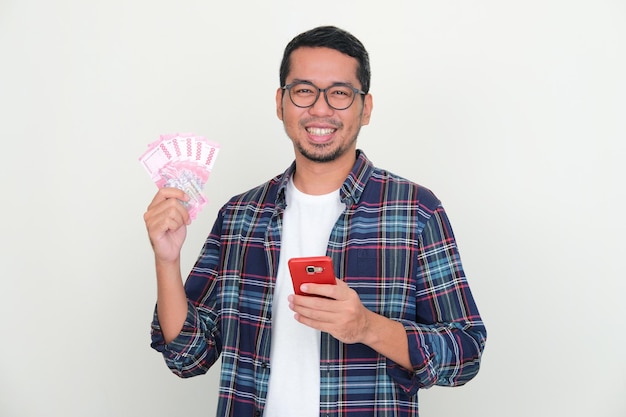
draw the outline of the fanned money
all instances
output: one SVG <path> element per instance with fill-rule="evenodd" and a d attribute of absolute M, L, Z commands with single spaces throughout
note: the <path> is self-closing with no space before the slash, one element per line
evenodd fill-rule
<path fill-rule="evenodd" d="M 202 191 L 213 167 L 219 151 L 219 144 L 209 141 L 205 138 L 192 133 L 162 134 L 159 139 L 149 144 L 147 150 L 140 156 L 139 160 L 158 187 L 174 187 L 182 190 L 190 197 L 189 201 L 183 203 L 190 215 L 191 219 L 195 219 L 198 213 L 208 201 Z"/>

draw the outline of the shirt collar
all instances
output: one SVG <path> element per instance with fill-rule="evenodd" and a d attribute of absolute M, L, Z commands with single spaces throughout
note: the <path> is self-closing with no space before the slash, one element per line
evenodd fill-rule
<path fill-rule="evenodd" d="M 358 202 L 369 179 L 374 169 L 373 165 L 362 150 L 357 149 L 356 154 L 356 160 L 352 169 L 340 189 L 340 199 L 346 206 L 350 206 Z M 295 160 L 284 173 L 279 183 L 279 186 L 276 203 L 280 206 L 284 206 L 285 198 L 285 189 L 295 170 Z"/>

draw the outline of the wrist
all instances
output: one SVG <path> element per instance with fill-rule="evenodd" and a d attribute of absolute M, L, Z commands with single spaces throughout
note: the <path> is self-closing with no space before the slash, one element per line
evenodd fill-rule
<path fill-rule="evenodd" d="M 373 347 L 377 345 L 380 341 L 381 335 L 379 329 L 380 323 L 380 319 L 384 319 L 383 317 L 371 311 L 366 309 L 366 312 L 364 320 L 364 324 L 361 335 L 362 343 L 368 346 Z"/>
<path fill-rule="evenodd" d="M 178 257 L 174 259 L 166 259 L 155 257 L 155 264 L 157 279 L 161 279 L 164 277 L 171 277 L 180 279 L 181 275 L 180 268 L 180 258 Z"/>

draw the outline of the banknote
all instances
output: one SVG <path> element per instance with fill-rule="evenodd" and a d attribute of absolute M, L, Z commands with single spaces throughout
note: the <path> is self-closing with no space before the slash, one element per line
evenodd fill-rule
<path fill-rule="evenodd" d="M 156 140 L 148 145 L 147 149 L 139 158 L 140 163 L 146 170 L 157 187 L 173 187 L 183 190 L 190 197 L 189 201 L 181 203 L 187 208 L 191 218 L 195 219 L 200 210 L 207 204 L 208 200 L 203 193 L 203 189 L 213 168 L 220 149 L 220 145 L 194 133 L 163 134 Z"/>

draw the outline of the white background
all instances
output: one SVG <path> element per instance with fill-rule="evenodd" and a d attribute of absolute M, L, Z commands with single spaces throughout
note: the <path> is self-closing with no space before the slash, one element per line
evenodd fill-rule
<path fill-rule="evenodd" d="M 168 371 L 159 354 L 149 349 L 149 329 L 155 298 L 152 256 L 141 216 L 156 189 L 136 159 L 162 133 L 191 130 L 223 145 L 206 191 L 212 202 L 191 226 L 183 255 L 184 275 L 192 265 L 220 205 L 229 197 L 280 173 L 292 160 L 292 150 L 273 109 L 279 62 L 285 45 L 294 35 L 320 24 L 334 24 L 349 30 L 362 40 L 372 56 L 374 111 L 371 124 L 363 129 L 358 146 L 378 165 L 431 188 L 442 199 L 454 226 L 472 289 L 489 332 L 481 373 L 464 388 L 434 388 L 420 392 L 421 416 L 577 416 L 622 417 L 626 415 L 624 190 L 626 146 L 626 2 L 593 0 L 469 1 L 356 1 L 276 2 L 0 0 L 0 211 L 0 416 L 132 416 L 215 415 L 217 366 L 206 376 L 181 381 Z"/>

